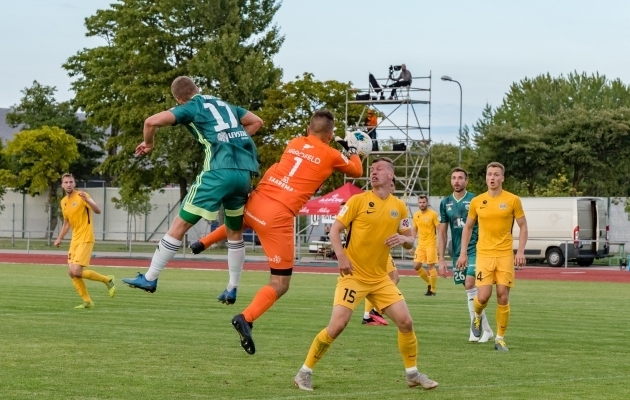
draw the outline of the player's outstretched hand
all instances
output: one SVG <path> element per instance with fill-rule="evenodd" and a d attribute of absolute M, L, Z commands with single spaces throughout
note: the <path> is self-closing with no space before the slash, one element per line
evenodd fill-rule
<path fill-rule="evenodd" d="M 344 139 L 338 136 L 335 136 L 335 141 L 341 145 L 347 153 L 351 154 L 355 154 L 357 153 L 357 149 L 349 144 L 348 137 Z"/>
<path fill-rule="evenodd" d="M 137 146 L 135 150 L 135 155 L 138 156 L 143 155 L 148 153 L 153 149 L 153 145 L 152 144 L 148 144 L 145 142 L 143 142 Z"/>

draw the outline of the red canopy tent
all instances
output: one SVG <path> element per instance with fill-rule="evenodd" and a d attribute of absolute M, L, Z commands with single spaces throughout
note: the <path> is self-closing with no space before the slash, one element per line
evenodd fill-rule
<path fill-rule="evenodd" d="M 310 200 L 300 209 L 299 214 L 302 215 L 335 215 L 339 213 L 341 207 L 340 205 L 348 200 L 351 196 L 364 192 L 360 189 L 349 182 L 339 188 L 323 196 Z"/>

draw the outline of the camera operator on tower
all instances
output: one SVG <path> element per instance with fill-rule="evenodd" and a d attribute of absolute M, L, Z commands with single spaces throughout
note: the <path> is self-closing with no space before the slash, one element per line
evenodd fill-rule
<path fill-rule="evenodd" d="M 401 87 L 410 86 L 412 81 L 412 77 L 411 72 L 407 69 L 404 63 L 399 66 L 390 66 L 390 79 L 397 81 L 393 84 L 387 87 Z M 388 100 L 392 100 L 396 94 L 396 89 L 393 89 Z M 392 75 L 394 70 L 399 70 L 400 68 L 400 73 L 396 79 Z"/>

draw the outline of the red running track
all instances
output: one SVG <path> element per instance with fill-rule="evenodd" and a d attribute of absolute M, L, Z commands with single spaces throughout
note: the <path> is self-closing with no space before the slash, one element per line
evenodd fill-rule
<path fill-rule="evenodd" d="M 516 271 L 516 278 L 521 279 L 605 282 L 630 283 L 630 272 L 615 269 L 581 268 L 526 267 Z M 1 253 L 0 262 L 9 263 L 40 264 L 50 264 L 61 265 L 66 264 L 68 258 L 64 255 L 20 254 Z M 227 270 L 227 263 L 223 260 L 186 260 L 176 259 L 169 264 L 168 268 L 212 269 L 221 270 Z M 148 268 L 150 263 L 149 259 L 127 258 L 117 258 L 102 257 L 92 258 L 91 265 L 98 266 L 112 266 Z M 333 264 L 310 265 L 302 264 L 294 267 L 294 272 L 317 273 L 337 273 L 339 269 Z M 244 267 L 245 271 L 268 271 L 268 264 L 264 262 L 246 262 Z M 414 276 L 417 274 L 411 269 L 399 268 L 399 275 Z"/>

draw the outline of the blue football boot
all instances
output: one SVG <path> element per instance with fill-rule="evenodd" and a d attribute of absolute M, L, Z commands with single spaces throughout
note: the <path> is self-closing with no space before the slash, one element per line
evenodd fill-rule
<path fill-rule="evenodd" d="M 122 281 L 127 285 L 133 288 L 138 288 L 150 293 L 154 293 L 157 288 L 157 279 L 153 281 L 148 281 L 144 274 L 138 273 L 135 278 L 123 278 Z"/>
<path fill-rule="evenodd" d="M 227 305 L 231 305 L 235 303 L 237 294 L 237 289 L 236 287 L 231 290 L 228 291 L 227 289 L 222 292 L 218 297 L 217 295 L 217 300 L 222 303 Z"/>

